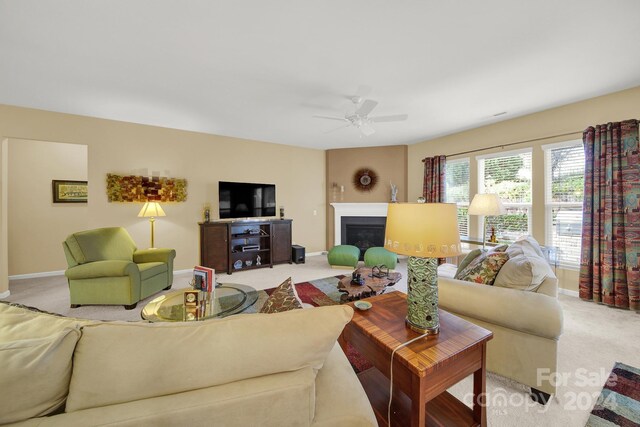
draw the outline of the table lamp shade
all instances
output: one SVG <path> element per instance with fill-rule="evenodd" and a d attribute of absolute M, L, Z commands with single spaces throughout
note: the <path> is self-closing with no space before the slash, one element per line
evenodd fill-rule
<path fill-rule="evenodd" d="M 437 258 L 457 256 L 461 251 L 457 219 L 457 208 L 455 204 L 439 203 L 401 203 L 397 204 L 389 204 L 388 209 L 385 236 L 385 248 L 400 255 L 408 255 L 408 291 L 407 302 L 408 306 L 406 322 L 412 330 L 425 334 L 437 334 L 439 330 L 437 275 Z"/>
<path fill-rule="evenodd" d="M 140 211 L 137 217 L 162 217 L 166 215 L 162 208 L 158 202 L 146 202 Z"/>
<path fill-rule="evenodd" d="M 484 194 L 476 194 L 473 199 L 469 207 L 468 212 L 469 215 L 491 216 L 502 215 L 506 213 L 506 209 L 502 203 L 500 198 L 497 194 L 489 193 Z M 483 217 L 482 227 L 483 233 L 483 250 L 486 248 L 486 221 Z"/>
<path fill-rule="evenodd" d="M 484 215 L 489 216 L 502 215 L 506 213 L 506 209 L 501 200 L 497 194 L 488 193 L 486 194 L 476 194 L 473 199 L 469 207 L 468 214 L 471 215 Z"/>
<path fill-rule="evenodd" d="M 385 234 L 385 249 L 398 254 L 426 258 L 432 258 L 456 256 L 461 253 L 460 241 L 457 220 L 457 208 L 454 203 L 395 203 L 389 204 L 388 209 Z"/>

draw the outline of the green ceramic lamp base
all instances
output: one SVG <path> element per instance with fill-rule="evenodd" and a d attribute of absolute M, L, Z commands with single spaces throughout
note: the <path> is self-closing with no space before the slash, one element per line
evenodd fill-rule
<path fill-rule="evenodd" d="M 439 328 L 438 300 L 437 277 L 437 258 L 421 258 L 410 256 L 408 262 L 408 294 L 407 298 L 408 308 L 407 312 L 406 323 L 413 331 L 424 334 L 439 334 Z"/>

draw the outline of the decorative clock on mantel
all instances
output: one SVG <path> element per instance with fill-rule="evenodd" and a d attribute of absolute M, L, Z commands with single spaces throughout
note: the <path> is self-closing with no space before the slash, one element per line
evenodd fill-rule
<path fill-rule="evenodd" d="M 353 179 L 353 183 L 355 187 L 358 191 L 371 191 L 375 186 L 377 184 L 378 178 L 377 174 L 372 169 L 368 168 L 361 168 L 354 174 Z"/>

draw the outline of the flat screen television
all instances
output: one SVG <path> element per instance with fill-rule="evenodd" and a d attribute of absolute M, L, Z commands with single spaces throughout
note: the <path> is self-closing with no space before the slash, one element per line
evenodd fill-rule
<path fill-rule="evenodd" d="M 274 184 L 230 182 L 219 181 L 219 219 L 236 218 L 267 217 L 276 216 L 276 190 Z"/>

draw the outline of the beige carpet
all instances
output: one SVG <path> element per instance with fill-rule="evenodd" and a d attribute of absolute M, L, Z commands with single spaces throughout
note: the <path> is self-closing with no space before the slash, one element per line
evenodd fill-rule
<path fill-rule="evenodd" d="M 531 402 L 524 386 L 490 373 L 487 381 L 488 401 L 488 420 L 490 426 L 584 426 L 594 403 L 616 360 L 635 367 L 640 367 L 640 314 L 597 305 L 566 296 L 560 296 L 565 318 L 564 333 L 560 341 L 559 372 L 563 378 L 557 395 L 544 407 Z M 139 320 L 141 308 L 156 295 L 140 302 L 135 310 L 127 311 L 122 306 L 88 306 L 70 310 L 66 280 L 62 276 L 36 279 L 15 280 L 10 282 L 11 295 L 7 300 L 74 317 L 110 320 Z M 307 257 L 307 264 L 281 265 L 275 267 L 218 276 L 220 282 L 247 284 L 258 289 L 274 287 L 291 275 L 294 282 L 301 282 L 345 273 L 345 270 L 330 269 L 324 256 Z M 465 399 L 470 404 L 472 385 L 471 378 L 467 378 L 450 389 L 458 398 Z M 175 275 L 174 289 L 187 287 L 190 279 L 190 273 Z M 396 269 L 406 278 L 406 264 L 403 260 Z M 406 279 L 396 285 L 397 290 L 406 291 Z"/>

